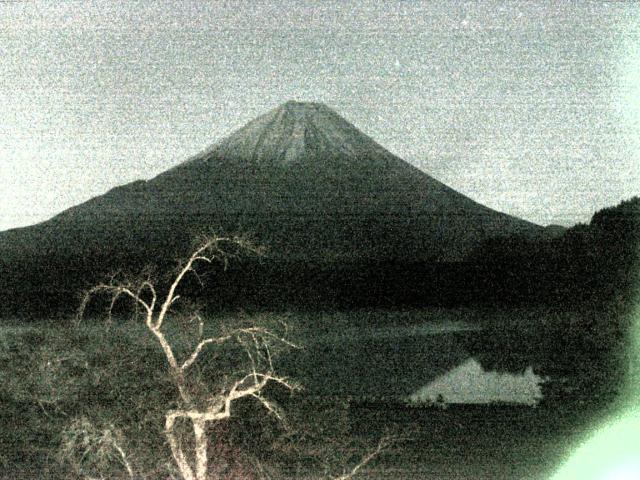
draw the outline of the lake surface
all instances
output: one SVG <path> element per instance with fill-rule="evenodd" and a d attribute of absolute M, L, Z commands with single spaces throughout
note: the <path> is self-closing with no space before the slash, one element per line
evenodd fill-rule
<path fill-rule="evenodd" d="M 544 380 L 529 367 L 518 373 L 485 370 L 481 363 L 467 347 L 467 336 L 478 335 L 479 327 L 462 321 L 431 322 L 410 326 L 389 326 L 370 328 L 346 328 L 306 338 L 302 350 L 288 353 L 284 361 L 284 373 L 301 381 L 309 394 L 363 398 L 391 399 L 416 403 L 430 403 L 439 399 L 447 403 L 512 403 L 534 405 L 542 398 L 541 384 Z"/>

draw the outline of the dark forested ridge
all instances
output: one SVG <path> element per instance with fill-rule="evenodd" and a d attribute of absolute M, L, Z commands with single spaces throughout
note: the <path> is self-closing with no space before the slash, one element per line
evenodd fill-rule
<path fill-rule="evenodd" d="M 239 259 L 224 272 L 217 266 L 205 273 L 205 287 L 201 287 L 195 280 L 185 286 L 211 308 L 332 308 L 416 306 L 531 305 L 597 305 L 628 302 L 638 283 L 640 214 L 640 201 L 637 197 L 595 213 L 589 224 L 580 224 L 566 230 L 561 236 L 535 240 L 519 237 L 505 237 L 486 241 L 461 262 L 416 261 L 343 259 L 320 261 L 264 257 Z M 18 268 L 10 270 L 11 264 L 3 264 L 2 289 L 5 295 L 3 314 L 69 312 L 76 307 L 79 293 L 104 277 L 104 265 L 118 263 L 120 268 L 136 272 L 149 263 L 154 263 L 158 272 L 171 270 L 180 252 L 171 257 L 162 253 L 163 247 L 150 245 L 144 255 L 128 252 L 74 256 L 54 256 L 45 251 L 23 257 Z"/>
<path fill-rule="evenodd" d="M 586 302 L 596 304 L 603 301 L 613 300 L 624 301 L 632 298 L 639 285 L 640 275 L 640 198 L 634 197 L 615 206 L 602 209 L 594 214 L 589 224 L 579 224 L 566 230 L 562 235 L 553 238 L 533 240 L 515 237 L 485 241 L 470 257 L 472 262 L 509 273 L 509 277 L 493 282 L 502 292 L 532 301 L 575 303 Z"/>

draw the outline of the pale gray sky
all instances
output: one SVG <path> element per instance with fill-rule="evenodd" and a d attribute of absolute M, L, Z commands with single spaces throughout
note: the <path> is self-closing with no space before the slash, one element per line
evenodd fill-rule
<path fill-rule="evenodd" d="M 149 178 L 186 159 L 261 113 L 290 99 L 324 102 L 397 155 L 487 206 L 542 224 L 586 221 L 595 210 L 640 193 L 640 2 L 377 2 L 310 2 L 90 1 L 68 2 L 53 0 L 45 2 L 0 2 L 0 230 L 35 223 L 117 185 L 140 178 Z"/>

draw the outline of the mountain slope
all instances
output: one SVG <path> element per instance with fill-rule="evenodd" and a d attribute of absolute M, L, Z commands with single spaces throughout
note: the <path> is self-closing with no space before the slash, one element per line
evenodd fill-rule
<path fill-rule="evenodd" d="M 0 234 L 0 249 L 26 252 L 31 248 L 82 255 L 95 251 L 117 255 L 122 250 L 142 255 L 149 252 L 169 254 L 168 250 L 186 241 L 193 233 L 208 229 L 250 232 L 258 242 L 268 245 L 272 256 L 305 260 L 346 258 L 421 261 L 430 259 L 459 260 L 485 238 L 507 235 L 541 235 L 541 227 L 487 208 L 458 193 L 392 154 L 325 105 L 313 103 L 289 102 L 257 118 L 202 153 L 148 181 L 140 181 L 125 185 L 68 210 L 40 225 Z"/>

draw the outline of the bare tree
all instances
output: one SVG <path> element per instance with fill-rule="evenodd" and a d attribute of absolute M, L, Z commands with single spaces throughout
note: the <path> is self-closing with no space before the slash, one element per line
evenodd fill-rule
<path fill-rule="evenodd" d="M 188 259 L 178 268 L 165 293 L 161 293 L 151 275 L 147 272 L 140 278 L 133 280 L 121 280 L 114 277 L 108 282 L 94 286 L 84 297 L 77 318 L 82 318 L 89 301 L 96 294 L 106 294 L 110 298 L 109 317 L 120 296 L 130 298 L 141 312 L 146 326 L 163 351 L 169 374 L 178 394 L 178 408 L 168 410 L 165 415 L 165 433 L 175 462 L 184 480 L 206 480 L 208 473 L 208 446 L 207 426 L 211 423 L 229 418 L 232 414 L 233 403 L 242 398 L 250 397 L 261 403 L 270 413 L 281 419 L 281 414 L 277 406 L 262 394 L 267 384 L 274 382 L 292 391 L 298 387 L 287 378 L 277 375 L 273 366 L 271 353 L 273 346 L 279 343 L 296 347 L 283 336 L 277 335 L 270 330 L 259 326 L 252 326 L 230 330 L 221 335 L 206 337 L 204 333 L 204 321 L 196 311 L 190 314 L 199 324 L 198 338 L 182 358 L 178 358 L 173 340 L 167 332 L 166 323 L 172 319 L 172 308 L 180 300 L 179 287 L 188 274 L 198 275 L 195 269 L 197 264 L 210 264 L 216 261 L 226 264 L 235 254 L 230 250 L 238 248 L 260 254 L 260 250 L 245 240 L 237 237 L 212 236 L 201 239 Z M 187 380 L 190 370 L 208 346 L 225 344 L 233 341 L 239 342 L 246 352 L 249 367 L 242 373 L 224 383 L 220 392 L 203 396 L 194 394 L 190 384 Z M 186 453 L 175 431 L 178 420 L 190 421 L 193 431 L 193 454 Z M 221 378 L 227 373 L 220 371 Z"/>

